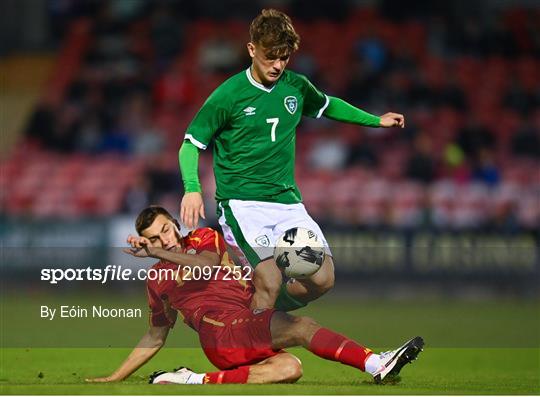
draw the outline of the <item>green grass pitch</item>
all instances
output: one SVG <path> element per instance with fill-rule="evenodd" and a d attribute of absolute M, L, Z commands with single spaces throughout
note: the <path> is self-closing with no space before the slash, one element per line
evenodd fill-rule
<path fill-rule="evenodd" d="M 369 376 L 351 368 L 319 359 L 302 350 L 293 350 L 302 360 L 304 367 L 304 377 L 295 385 L 147 385 L 147 376 L 153 369 L 162 368 L 168 369 L 182 363 L 201 370 L 212 368 L 198 349 L 183 349 L 165 348 L 148 364 L 122 384 L 84 384 L 84 377 L 108 374 L 128 354 L 129 349 L 95 349 L 8 349 L 2 353 L 6 364 L 0 388 L 3 394 L 246 394 L 250 395 L 265 394 L 432 394 L 538 394 L 540 390 L 539 382 L 538 349 L 479 349 L 463 348 L 459 349 L 427 348 L 414 364 L 404 367 L 400 382 L 396 384 L 375 385 Z"/>
<path fill-rule="evenodd" d="M 146 328 L 145 320 L 78 321 L 74 320 L 39 322 L 19 326 L 17 318 L 46 299 L 17 299 L 3 305 L 0 389 L 1 394 L 210 394 L 350 394 L 540 394 L 539 304 L 531 301 L 507 301 L 476 303 L 451 301 L 363 302 L 324 298 L 300 312 L 318 319 L 321 323 L 349 336 L 370 347 L 393 348 L 412 335 L 425 336 L 426 348 L 417 361 L 403 368 L 400 383 L 376 385 L 368 375 L 337 363 L 323 360 L 302 349 L 291 349 L 304 363 L 304 377 L 295 385 L 147 385 L 148 374 L 158 369 L 170 369 L 181 364 L 202 372 L 214 370 L 199 348 L 195 347 L 195 334 L 181 323 L 176 325 L 164 350 L 122 384 L 85 384 L 84 378 L 108 375 L 126 356 Z M 74 336 L 82 333 L 97 340 L 109 339 L 113 347 L 95 347 L 91 340 L 86 347 L 76 347 Z M 127 306 L 145 303 L 138 297 L 133 301 L 129 298 L 116 298 Z M 55 342 L 49 347 L 43 347 L 43 335 Z M 86 296 L 80 298 L 80 303 L 96 300 Z M 74 298 L 50 298 L 72 302 Z M 65 340 L 63 349 L 60 340 Z"/>

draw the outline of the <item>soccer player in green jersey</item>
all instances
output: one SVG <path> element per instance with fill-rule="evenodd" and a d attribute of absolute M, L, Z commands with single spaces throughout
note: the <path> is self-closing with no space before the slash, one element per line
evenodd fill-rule
<path fill-rule="evenodd" d="M 180 166 L 185 190 L 181 205 L 181 219 L 188 228 L 197 227 L 199 217 L 205 218 L 204 207 L 198 175 L 199 150 L 205 150 L 213 139 L 213 157 L 219 220 L 226 240 L 236 252 L 241 260 L 255 268 L 253 280 L 256 289 L 251 308 L 277 308 L 281 310 L 294 310 L 319 297 L 334 286 L 334 266 L 330 250 L 319 227 L 309 215 L 302 203 L 302 198 L 294 178 L 296 128 L 303 115 L 315 118 L 325 117 L 335 120 L 373 127 L 404 127 L 404 118 L 401 114 L 387 113 L 379 117 L 363 111 L 339 99 L 320 92 L 305 76 L 286 70 L 291 54 L 298 49 L 300 39 L 287 15 L 278 10 L 265 10 L 252 21 L 250 28 L 250 42 L 246 45 L 253 64 L 248 69 L 229 78 L 211 94 L 188 127 L 179 155 Z M 282 275 L 273 259 L 273 247 L 279 236 L 292 227 L 303 227 L 317 233 L 325 243 L 327 255 L 319 271 L 308 279 L 294 280 L 282 285 Z"/>

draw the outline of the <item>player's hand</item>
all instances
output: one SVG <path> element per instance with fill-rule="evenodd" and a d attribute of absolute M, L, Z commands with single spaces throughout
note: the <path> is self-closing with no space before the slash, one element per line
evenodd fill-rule
<path fill-rule="evenodd" d="M 151 243 L 147 238 L 140 236 L 134 236 L 130 234 L 127 238 L 127 243 L 133 248 L 137 248 L 139 249 L 151 245 Z"/>
<path fill-rule="evenodd" d="M 127 243 L 131 245 L 131 248 L 125 249 L 122 251 L 133 256 L 142 258 L 150 256 L 150 249 L 151 243 L 147 238 L 138 236 L 129 235 L 127 239 Z"/>
<path fill-rule="evenodd" d="M 405 124 L 404 116 L 401 114 L 390 112 L 388 112 L 381 116 L 380 117 L 380 126 L 385 128 L 396 127 L 404 128 Z"/>
<path fill-rule="evenodd" d="M 185 194 L 182 199 L 180 211 L 180 217 L 183 224 L 188 228 L 196 228 L 199 221 L 199 217 L 205 219 L 205 215 L 203 199 L 201 193 L 197 192 L 191 192 Z"/>

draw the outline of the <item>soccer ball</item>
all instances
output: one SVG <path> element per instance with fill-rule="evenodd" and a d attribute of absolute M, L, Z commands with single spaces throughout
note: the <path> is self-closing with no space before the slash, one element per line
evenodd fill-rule
<path fill-rule="evenodd" d="M 286 276 L 299 279 L 309 277 L 318 271 L 324 260 L 325 253 L 323 242 L 313 231 L 299 227 L 288 229 L 277 241 L 274 251 L 274 258 L 278 267 L 283 271 Z"/>

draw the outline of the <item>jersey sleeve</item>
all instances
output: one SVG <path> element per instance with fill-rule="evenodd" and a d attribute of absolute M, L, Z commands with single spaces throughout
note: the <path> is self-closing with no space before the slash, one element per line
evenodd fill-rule
<path fill-rule="evenodd" d="M 223 128 L 228 122 L 230 114 L 230 110 L 229 101 L 222 89 L 218 88 L 213 92 L 200 109 L 188 127 L 184 139 L 190 141 L 197 147 L 202 150 L 206 149 L 211 140 L 213 135 Z"/>
<path fill-rule="evenodd" d="M 209 251 L 218 254 L 220 258 L 226 250 L 225 243 L 223 239 L 220 234 L 216 231 L 210 228 L 197 229 L 197 230 L 193 232 L 191 237 L 197 241 L 196 247 L 197 255 L 204 251 Z"/>
<path fill-rule="evenodd" d="M 306 77 L 302 75 L 298 75 L 302 86 L 302 90 L 304 97 L 303 114 L 309 117 L 320 118 L 327 107 L 329 103 L 329 98 L 323 93 L 316 88 Z"/>
<path fill-rule="evenodd" d="M 167 316 L 165 309 L 164 303 L 156 291 L 155 291 L 149 282 L 147 285 L 147 292 L 148 302 L 150 310 L 150 317 L 149 321 L 151 326 L 160 327 L 168 326 L 172 328 L 174 326 L 176 318 L 172 319 Z"/>

